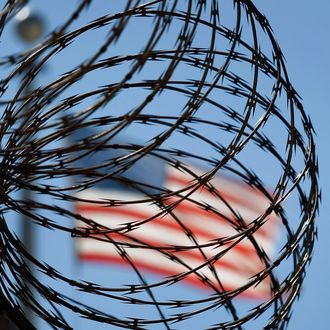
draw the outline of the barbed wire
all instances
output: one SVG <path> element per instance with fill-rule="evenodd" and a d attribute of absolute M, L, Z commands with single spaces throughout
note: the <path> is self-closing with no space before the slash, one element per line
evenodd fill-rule
<path fill-rule="evenodd" d="M 108 4 L 109 12 L 99 17 L 90 16 L 98 5 L 89 0 L 82 0 L 70 15 L 33 48 L 1 57 L 1 201 L 1 292 L 4 308 L 27 329 L 28 321 L 24 315 L 26 307 L 56 330 L 73 328 L 71 315 L 75 314 L 85 319 L 126 329 L 184 329 L 186 322 L 200 322 L 205 329 L 240 329 L 259 326 L 268 329 L 283 329 L 289 321 L 293 303 L 300 293 L 306 266 L 310 262 L 316 232 L 314 223 L 319 201 L 318 170 L 311 120 L 305 112 L 298 94 L 290 83 L 283 55 L 265 16 L 248 0 L 219 1 L 183 0 L 127 1 L 120 4 Z M 14 223 L 23 214 L 31 222 L 49 250 L 58 248 L 49 237 L 53 234 L 57 242 L 87 240 L 109 244 L 132 271 L 131 283 L 122 284 L 119 278 L 96 282 L 93 274 L 89 280 L 70 274 L 61 263 L 62 255 L 50 252 L 49 261 L 27 249 Z M 262 267 L 242 284 L 227 289 L 215 264 L 224 260 L 242 241 L 250 244 Z M 232 233 L 202 243 L 177 210 L 187 201 L 199 210 L 224 220 L 232 229 Z M 103 225 L 76 209 L 82 203 L 108 209 L 149 205 L 151 215 L 115 226 Z M 252 205 L 256 192 L 269 204 L 248 222 L 216 182 L 219 175 L 247 184 L 246 197 Z M 163 164 L 188 178 L 183 186 L 170 188 L 155 182 L 132 177 L 126 173 L 148 159 Z M 191 244 L 154 244 L 136 237 L 135 232 L 166 216 L 178 227 Z M 132 256 L 139 250 L 150 250 L 178 265 L 183 271 L 151 278 Z M 267 252 L 256 236 L 275 216 L 278 221 L 279 247 L 273 255 Z M 126 187 L 138 197 L 124 199 L 114 191 L 102 199 L 84 194 L 109 182 Z M 0 30 L 4 39 L 11 21 L 27 1 L 8 0 L 1 11 Z M 270 289 L 267 300 L 251 302 L 247 311 L 236 300 L 265 281 Z M 192 276 L 207 289 L 180 295 L 176 288 Z M 197 267 L 187 263 L 183 255 L 197 251 L 201 257 Z M 223 206 L 215 206 L 196 197 L 203 190 Z M 33 192 L 33 198 L 27 200 L 21 196 L 24 189 Z M 207 323 L 210 313 L 218 315 L 216 324 Z M 148 176 L 156 176 L 155 170 L 143 167 Z M 206 268 L 215 280 L 205 275 Z"/>

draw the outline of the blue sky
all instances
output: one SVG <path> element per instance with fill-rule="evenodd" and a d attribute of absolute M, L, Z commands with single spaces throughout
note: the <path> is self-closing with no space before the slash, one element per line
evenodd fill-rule
<path fill-rule="evenodd" d="M 330 260 L 327 252 L 329 248 L 327 234 L 330 229 L 330 225 L 327 219 L 330 209 L 326 204 L 330 188 L 327 170 L 330 161 L 328 153 L 330 135 L 328 125 L 330 118 L 326 97 L 328 96 L 330 83 L 329 79 L 330 67 L 329 61 L 330 49 L 328 34 L 330 30 L 330 23 L 328 18 L 330 10 L 330 3 L 324 0 L 317 2 L 316 6 L 312 2 L 293 0 L 259 0 L 254 2 L 261 12 L 265 13 L 268 18 L 287 61 L 287 67 L 291 81 L 296 89 L 302 97 L 305 110 L 312 118 L 317 135 L 316 139 L 320 163 L 320 183 L 322 190 L 323 200 L 318 221 L 319 233 L 312 262 L 308 269 L 304 287 L 300 298 L 293 307 L 293 317 L 287 329 L 291 330 L 312 329 L 324 330 L 328 329 L 328 315 L 329 309 L 328 299 L 330 292 L 327 276 L 330 270 Z M 39 0 L 31 2 L 34 8 L 44 15 L 49 26 L 53 26 L 60 16 L 67 15 L 68 10 L 64 10 L 66 6 L 71 6 L 74 2 L 62 0 L 45 7 L 45 1 Z M 99 12 L 94 15 L 103 15 L 105 1 L 100 0 Z M 8 41 L 10 48 L 25 47 L 18 42 Z M 74 63 L 75 57 L 67 58 L 67 67 Z M 50 66 L 48 69 L 50 74 L 56 74 L 56 70 Z M 8 34 L 9 39 L 13 36 Z M 75 267 L 73 273 L 77 271 Z"/>
<path fill-rule="evenodd" d="M 330 288 L 328 282 L 328 276 L 330 269 L 329 246 L 329 239 L 328 235 L 330 227 L 328 219 L 330 210 L 328 205 L 330 189 L 330 178 L 328 169 L 330 164 L 329 151 L 329 141 L 330 137 L 329 126 L 330 116 L 328 99 L 330 83 L 330 45 L 329 41 L 330 23 L 329 19 L 330 1 L 319 1 L 315 2 L 294 0 L 260 1 L 254 2 L 268 17 L 278 41 L 286 58 L 291 81 L 302 97 L 305 110 L 311 115 L 316 133 L 316 142 L 318 149 L 320 168 L 320 184 L 322 191 L 322 201 L 318 223 L 318 236 L 311 265 L 308 269 L 304 287 L 300 300 L 296 302 L 292 319 L 288 329 L 292 330 L 307 329 L 316 329 L 325 330 L 329 328 L 329 320 L 328 322 Z"/>

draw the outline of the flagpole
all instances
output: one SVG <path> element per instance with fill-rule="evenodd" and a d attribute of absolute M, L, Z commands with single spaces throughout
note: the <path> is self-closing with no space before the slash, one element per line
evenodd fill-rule
<path fill-rule="evenodd" d="M 31 12 L 30 8 L 26 6 L 21 9 L 15 17 L 16 21 L 16 32 L 20 39 L 24 41 L 27 45 L 31 46 L 43 35 L 44 31 L 44 25 L 42 17 L 32 12 Z M 22 214 L 22 241 L 26 249 L 29 253 L 33 255 L 34 249 L 34 234 L 31 220 L 27 215 Z M 23 189 L 23 199 L 28 205 L 28 202 L 33 200 L 33 196 L 32 192 L 28 189 Z M 26 318 L 33 324 L 33 313 L 29 308 L 25 308 Z M 24 94 L 27 95 L 33 90 L 33 82 L 31 82 L 25 87 Z M 33 264 L 29 260 L 25 260 L 30 269 L 31 273 L 33 273 Z M 25 118 L 27 116 L 26 109 L 23 109 L 24 113 L 23 114 Z M 32 69 L 33 65 L 32 63 L 28 69 Z"/>

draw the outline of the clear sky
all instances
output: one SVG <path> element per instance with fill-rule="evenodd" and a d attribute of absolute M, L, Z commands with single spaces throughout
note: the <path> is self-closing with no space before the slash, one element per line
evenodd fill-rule
<path fill-rule="evenodd" d="M 327 235 L 330 231 L 330 225 L 327 220 L 330 208 L 327 204 L 330 188 L 330 177 L 326 167 L 330 165 L 329 148 L 330 131 L 329 127 L 330 117 L 326 96 L 328 98 L 330 83 L 330 40 L 329 36 L 330 28 L 329 14 L 330 10 L 330 1 L 322 0 L 316 2 L 296 0 L 253 0 L 256 5 L 268 18 L 287 61 L 287 67 L 291 81 L 298 92 L 302 97 L 305 110 L 311 117 L 317 134 L 316 139 L 320 165 L 320 183 L 322 190 L 323 200 L 318 221 L 318 240 L 315 246 L 314 256 L 311 264 L 308 268 L 304 287 L 299 300 L 294 304 L 292 319 L 288 327 L 289 330 L 307 330 L 311 329 L 324 330 L 329 329 L 328 321 L 330 288 L 328 284 L 328 275 L 330 271 L 330 260 L 328 252 L 329 248 Z M 68 3 L 72 5 L 73 1 L 61 0 L 56 1 L 58 6 L 54 6 L 43 0 L 30 1 L 34 8 L 44 15 L 50 27 L 61 16 Z M 9 43 L 14 50 L 17 45 L 24 46 L 14 39 Z M 104 14 L 102 10 L 104 1 L 98 0 L 100 4 L 100 15 Z M 73 57 L 68 61 L 74 61 Z"/>
<path fill-rule="evenodd" d="M 330 178 L 328 168 L 330 164 L 329 148 L 330 133 L 329 129 L 330 115 L 328 100 L 330 83 L 330 41 L 329 37 L 330 27 L 329 15 L 330 9 L 330 2 L 326 0 L 315 1 L 283 0 L 259 0 L 254 2 L 268 17 L 278 41 L 286 58 L 291 81 L 302 97 L 305 110 L 311 115 L 317 135 L 316 142 L 318 149 L 320 168 L 320 185 L 322 189 L 322 201 L 318 223 L 318 240 L 315 246 L 313 261 L 308 269 L 304 288 L 299 301 L 295 304 L 293 316 L 288 329 L 292 330 L 309 329 L 325 330 L 329 328 L 329 301 L 330 287 L 328 283 L 330 270 L 329 241 L 328 233 L 330 228 L 329 217 L 329 209 Z"/>

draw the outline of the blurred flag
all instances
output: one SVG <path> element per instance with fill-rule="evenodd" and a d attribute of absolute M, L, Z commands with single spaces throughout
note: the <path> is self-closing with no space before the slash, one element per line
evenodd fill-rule
<path fill-rule="evenodd" d="M 243 220 L 246 226 L 264 213 L 271 203 L 261 192 L 244 183 L 225 177 L 217 176 L 210 181 L 214 189 L 212 193 L 206 187 L 198 189 L 191 194 L 186 189 L 194 182 L 195 176 L 205 173 L 195 167 L 189 167 L 190 174 L 168 165 L 153 155 L 142 158 L 121 175 L 125 178 L 133 180 L 139 183 L 145 194 L 112 180 L 104 180 L 97 184 L 78 193 L 80 201 L 76 203 L 76 212 L 90 222 L 77 221 L 77 228 L 88 230 L 89 237 L 77 237 L 77 247 L 79 258 L 83 260 L 128 265 L 133 264 L 141 270 L 159 274 L 165 277 L 174 276 L 186 283 L 205 288 L 209 287 L 220 291 L 234 290 L 248 283 L 250 279 L 265 268 L 265 264 L 259 257 L 260 252 L 265 253 L 271 258 L 274 249 L 278 227 L 278 220 L 276 214 L 271 214 L 268 220 L 253 235 L 253 239 L 241 239 L 239 233 L 244 229 L 237 216 Z M 271 292 L 270 281 L 267 277 L 257 285 L 246 290 L 243 295 L 247 297 L 262 299 L 269 297 Z M 157 187 L 176 193 L 159 203 L 143 200 L 151 193 L 159 193 Z M 100 225 L 98 229 L 110 229 L 101 234 L 93 234 L 93 222 Z M 223 242 L 221 240 L 234 235 L 238 238 Z M 95 164 L 102 160 L 97 155 L 92 159 Z M 116 153 L 109 158 L 118 157 L 120 151 Z M 170 210 L 165 208 L 169 205 L 175 205 Z M 111 199 L 118 201 L 110 204 Z"/>

